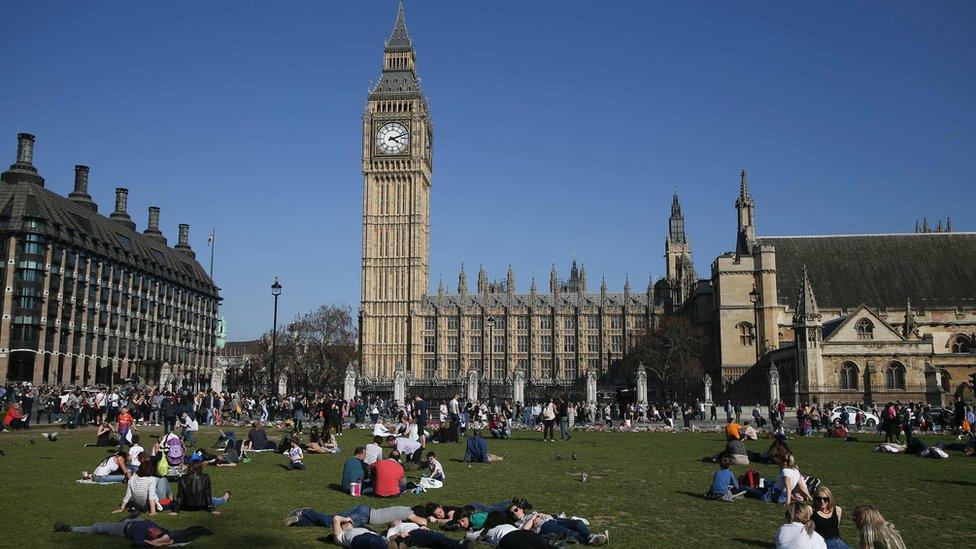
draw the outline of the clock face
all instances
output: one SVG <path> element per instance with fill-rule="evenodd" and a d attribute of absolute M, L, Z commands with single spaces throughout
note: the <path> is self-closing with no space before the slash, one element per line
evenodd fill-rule
<path fill-rule="evenodd" d="M 409 145 L 409 133 L 406 127 L 402 124 L 398 122 L 389 122 L 381 126 L 377 132 L 376 137 L 376 146 L 379 151 L 384 154 L 401 154 L 406 151 Z"/>

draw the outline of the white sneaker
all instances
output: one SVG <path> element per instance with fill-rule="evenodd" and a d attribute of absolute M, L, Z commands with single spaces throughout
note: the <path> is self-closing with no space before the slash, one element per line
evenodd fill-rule
<path fill-rule="evenodd" d="M 605 534 L 592 534 L 589 539 L 587 545 L 601 546 L 607 544 L 607 538 Z"/>

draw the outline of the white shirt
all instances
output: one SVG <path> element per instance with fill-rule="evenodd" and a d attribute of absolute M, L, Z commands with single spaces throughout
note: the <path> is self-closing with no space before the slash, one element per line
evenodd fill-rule
<path fill-rule="evenodd" d="M 505 535 L 518 530 L 519 529 L 510 524 L 501 524 L 489 530 L 483 534 L 483 539 L 490 544 L 494 546 L 498 546 Z"/>
<path fill-rule="evenodd" d="M 788 478 L 792 480 L 794 489 L 800 480 L 800 472 L 796 469 L 783 468 L 775 481 L 775 486 L 777 489 L 785 491 L 787 489 L 786 480 Z"/>
<path fill-rule="evenodd" d="M 814 531 L 808 535 L 802 523 L 792 522 L 780 527 L 775 536 L 776 549 L 826 549 L 826 545 L 822 536 Z"/>
<path fill-rule="evenodd" d="M 361 534 L 372 533 L 369 529 L 358 527 L 356 528 L 352 528 L 348 530 L 343 530 L 334 533 L 335 542 L 340 545 L 347 548 L 351 548 L 352 546 L 353 539 Z"/>
<path fill-rule="evenodd" d="M 402 437 L 400 437 L 395 439 L 395 444 L 398 451 L 408 456 L 412 455 L 422 447 L 419 442 Z"/>
<path fill-rule="evenodd" d="M 454 415 L 459 415 L 459 404 L 457 400 L 458 399 L 452 399 L 449 403 L 449 412 Z"/>
<path fill-rule="evenodd" d="M 100 392 L 96 394 L 95 399 L 95 404 L 99 407 L 104 407 L 106 401 L 106 397 L 105 393 L 101 392 Z"/>
<path fill-rule="evenodd" d="M 113 457 L 101 463 L 94 470 L 92 475 L 98 477 L 110 475 L 120 470 L 117 460 Z"/>
<path fill-rule="evenodd" d="M 429 465 L 430 474 L 429 476 L 433 477 L 440 474 L 442 479 L 447 477 L 445 476 L 443 468 L 441 464 L 438 460 L 434 459 Z"/>
<path fill-rule="evenodd" d="M 299 447 L 296 446 L 289 449 L 288 454 L 289 458 L 293 463 L 297 462 L 301 462 L 303 458 L 303 450 Z"/>
<path fill-rule="evenodd" d="M 138 455 L 146 449 L 140 445 L 136 444 L 130 448 L 128 453 L 130 457 L 130 464 L 136 468 L 140 465 L 140 461 L 138 459 Z"/>
<path fill-rule="evenodd" d="M 399 535 L 408 533 L 421 527 L 417 523 L 409 522 L 402 522 L 397 525 L 392 527 L 387 530 L 386 535 L 387 539 L 392 539 Z"/>

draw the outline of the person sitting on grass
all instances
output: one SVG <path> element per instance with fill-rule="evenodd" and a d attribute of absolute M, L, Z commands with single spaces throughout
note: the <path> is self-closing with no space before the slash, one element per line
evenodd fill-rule
<path fill-rule="evenodd" d="M 727 457 L 721 459 L 719 470 L 715 472 L 712 484 L 705 494 L 705 499 L 721 499 L 725 501 L 733 501 L 745 496 L 746 492 L 741 489 L 735 475 L 731 470 L 732 460 Z"/>
<path fill-rule="evenodd" d="M 195 433 L 199 430 L 199 425 L 197 420 L 189 415 L 186 411 L 181 415 L 180 424 L 183 430 L 183 434 L 182 435 L 184 443 L 186 447 L 191 447 L 196 445 L 196 442 L 194 438 Z"/>
<path fill-rule="evenodd" d="M 157 493 L 157 486 L 160 478 L 156 476 L 155 462 L 143 453 L 143 458 L 136 473 L 128 480 L 125 494 L 119 508 L 111 512 L 116 513 L 125 511 L 129 507 L 141 512 L 148 511 L 150 515 L 155 515 L 159 506 L 160 497 Z"/>
<path fill-rule="evenodd" d="M 608 533 L 591 533 L 587 525 L 582 520 L 571 518 L 558 518 L 546 513 L 536 512 L 526 513 L 524 509 L 518 505 L 513 503 L 509 507 L 507 511 L 510 519 L 515 526 L 523 530 L 530 530 L 542 536 L 557 536 L 573 540 L 579 544 L 597 546 L 606 544 L 609 537 Z"/>
<path fill-rule="evenodd" d="M 814 511 L 812 518 L 815 527 L 815 531 L 823 537 L 828 549 L 851 549 L 841 538 L 839 527 L 843 511 L 840 507 L 836 505 L 831 490 L 825 486 L 820 486 L 814 492 Z"/>
<path fill-rule="evenodd" d="M 289 463 L 284 467 L 288 470 L 305 470 L 306 468 L 303 462 L 304 455 L 297 438 L 292 438 L 290 442 L 290 448 L 286 451 L 282 453 L 289 458 Z"/>
<path fill-rule="evenodd" d="M 305 446 L 305 451 L 311 453 L 323 454 L 330 453 L 338 453 L 339 449 L 336 443 L 334 432 L 334 428 L 330 426 L 327 436 L 323 437 L 322 432 L 319 426 L 315 425 L 311 429 L 308 442 Z"/>
<path fill-rule="evenodd" d="M 27 430 L 29 418 L 27 418 L 23 412 L 20 404 L 15 402 L 9 407 L 3 420 L 3 426 L 8 429 L 13 430 Z"/>
<path fill-rule="evenodd" d="M 822 536 L 815 531 L 815 525 L 811 518 L 813 512 L 811 507 L 805 502 L 792 502 L 786 506 L 785 519 L 785 524 L 780 527 L 775 536 L 776 549 L 828 549 Z"/>
<path fill-rule="evenodd" d="M 67 532 L 90 535 L 100 535 L 130 539 L 133 546 L 142 547 L 160 547 L 173 545 L 174 543 L 185 544 L 203 535 L 212 535 L 211 531 L 199 526 L 194 526 L 178 531 L 169 531 L 163 528 L 153 521 L 133 519 L 126 519 L 119 522 L 96 523 L 90 526 L 70 526 L 63 523 L 55 523 L 54 532 Z"/>
<path fill-rule="evenodd" d="M 383 438 L 380 436 L 373 436 L 372 442 L 367 444 L 365 447 L 365 454 L 363 460 L 367 466 L 372 466 L 377 460 L 382 459 L 383 452 L 382 447 Z"/>
<path fill-rule="evenodd" d="M 267 434 L 261 421 L 255 421 L 248 433 L 247 440 L 244 445 L 245 451 L 253 451 L 276 450 L 277 448 L 274 442 L 268 440 Z"/>
<path fill-rule="evenodd" d="M 472 436 L 467 440 L 464 461 L 466 462 L 489 463 L 497 461 L 502 461 L 504 457 L 489 454 L 486 440 L 481 436 L 480 431 L 474 430 Z"/>
<path fill-rule="evenodd" d="M 363 527 L 354 527 L 350 518 L 339 515 L 333 515 L 333 537 L 335 544 L 339 545 L 346 548 L 367 549 L 387 549 L 389 546 L 387 539 Z"/>
<path fill-rule="evenodd" d="M 94 470 L 90 475 L 86 470 L 81 473 L 84 480 L 91 480 L 96 483 L 120 483 L 128 480 L 131 474 L 127 467 L 128 458 L 128 454 L 124 452 L 117 452 L 102 461 Z"/>
<path fill-rule="evenodd" d="M 344 464 L 341 481 L 341 486 L 344 492 L 350 493 L 350 485 L 355 482 L 360 483 L 365 489 L 368 480 L 369 472 L 369 468 L 364 461 L 365 453 L 365 448 L 361 447 L 357 447 L 354 451 L 353 456 L 347 459 Z"/>
<path fill-rule="evenodd" d="M 375 508 L 365 505 L 358 505 L 350 509 L 331 515 L 327 515 L 309 507 L 292 510 L 284 519 L 284 526 L 309 527 L 316 526 L 332 528 L 334 516 L 341 516 L 351 521 L 353 527 L 378 526 L 405 521 L 424 526 L 428 525 L 428 520 L 418 514 L 408 506 L 393 506 L 382 508 Z"/>
<path fill-rule="evenodd" d="M 173 502 L 171 514 L 176 514 L 181 511 L 188 511 L 201 510 L 208 511 L 215 515 L 221 514 L 216 508 L 225 504 L 231 496 L 231 491 L 225 492 L 223 496 L 218 498 L 212 496 L 212 486 L 210 477 L 203 470 L 204 464 L 201 452 L 196 452 L 190 458 L 190 471 L 179 477 L 177 496 Z"/>
<path fill-rule="evenodd" d="M 856 505 L 853 511 L 853 520 L 859 531 L 860 539 L 860 549 L 906 549 L 906 545 L 897 529 L 890 522 L 886 521 L 878 509 L 871 505 Z"/>
<path fill-rule="evenodd" d="M 390 454 L 389 458 L 376 461 L 371 467 L 371 476 L 373 480 L 373 492 L 376 496 L 383 497 L 395 497 L 407 489 L 405 478 L 405 472 L 403 467 L 400 463 L 400 453 L 393 449 Z"/>
<path fill-rule="evenodd" d="M 405 437 L 400 437 L 388 436 L 385 441 L 389 447 L 394 448 L 403 456 L 407 457 L 408 461 L 419 465 L 422 460 L 422 456 L 423 448 L 419 442 Z"/>
<path fill-rule="evenodd" d="M 119 446 L 118 438 L 111 435 L 117 434 L 117 432 L 113 425 L 107 422 L 104 422 L 99 425 L 96 435 L 96 442 L 92 443 L 86 443 L 84 447 L 106 447 Z"/>
<path fill-rule="evenodd" d="M 741 440 L 741 429 L 738 423 L 735 422 L 733 418 L 730 417 L 728 422 L 725 428 L 725 432 L 727 440 Z"/>
<path fill-rule="evenodd" d="M 510 435 L 506 429 L 506 423 L 496 414 L 491 414 L 488 424 L 488 428 L 492 438 L 501 439 L 505 439 L 510 438 Z"/>
<path fill-rule="evenodd" d="M 743 440 L 758 440 L 758 433 L 756 429 L 749 424 L 751 422 L 745 421 L 741 430 L 740 431 Z"/>
<path fill-rule="evenodd" d="M 437 452 L 431 451 L 427 453 L 428 474 L 428 478 L 443 482 L 445 478 L 444 470 L 441 463 L 437 460 L 436 453 Z"/>
<path fill-rule="evenodd" d="M 796 499 L 802 501 L 811 499 L 805 483 L 796 466 L 795 459 L 791 453 L 785 459 L 780 468 L 780 472 L 774 480 L 769 479 L 765 481 L 767 485 L 766 489 L 743 487 L 749 497 L 753 497 L 766 502 L 774 502 L 788 505 Z"/>
<path fill-rule="evenodd" d="M 839 438 L 845 440 L 849 440 L 849 430 L 839 419 L 835 419 L 828 430 L 825 436 L 829 438 Z"/>

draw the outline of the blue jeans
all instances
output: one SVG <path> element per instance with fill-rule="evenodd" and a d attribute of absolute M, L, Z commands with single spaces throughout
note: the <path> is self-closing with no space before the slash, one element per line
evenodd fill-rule
<path fill-rule="evenodd" d="M 119 483 L 124 482 L 126 478 L 124 474 L 115 474 L 117 475 L 96 476 L 92 476 L 92 480 L 97 483 Z"/>
<path fill-rule="evenodd" d="M 575 538 L 581 544 L 586 544 L 589 540 L 591 534 L 587 526 L 582 521 L 566 518 L 555 518 L 545 522 L 541 525 L 539 533 L 543 535 L 551 534 L 555 534 L 567 536 Z"/>
<path fill-rule="evenodd" d="M 568 417 L 562 417 L 560 420 L 560 425 L 561 439 L 565 439 L 567 440 L 572 437 L 569 431 L 569 421 Z"/>
<path fill-rule="evenodd" d="M 97 535 L 104 535 L 116 537 L 125 537 L 125 528 L 132 519 L 128 519 L 118 522 L 112 522 L 96 523 L 90 526 L 75 526 L 71 527 L 71 532 L 75 533 Z"/>
<path fill-rule="evenodd" d="M 333 524 L 333 515 L 326 515 L 311 508 L 307 508 L 302 510 L 296 525 L 304 527 L 311 526 L 319 526 L 331 528 Z M 364 505 L 359 505 L 348 510 L 337 513 L 340 516 L 344 516 L 351 519 L 354 527 L 363 527 L 368 523 L 371 507 Z"/>
<path fill-rule="evenodd" d="M 374 533 L 364 533 L 354 537 L 350 546 L 353 549 L 372 549 L 382 544 L 386 544 L 387 542 L 386 538 Z"/>
<path fill-rule="evenodd" d="M 423 547 L 437 549 L 457 549 L 459 546 L 459 541 L 450 538 L 440 532 L 427 529 L 415 529 L 409 533 L 410 546 Z"/>
<path fill-rule="evenodd" d="M 157 498 L 162 499 L 169 497 L 171 494 L 170 485 L 168 479 L 164 476 L 160 477 L 157 477 L 156 486 L 156 490 Z"/>
<path fill-rule="evenodd" d="M 194 438 L 194 431 L 184 429 L 183 436 L 184 442 L 187 447 L 192 445 L 196 445 L 196 442 Z"/>
<path fill-rule="evenodd" d="M 825 540 L 826 545 L 827 549 L 851 549 L 851 547 L 847 544 L 840 538 L 834 537 Z"/>

